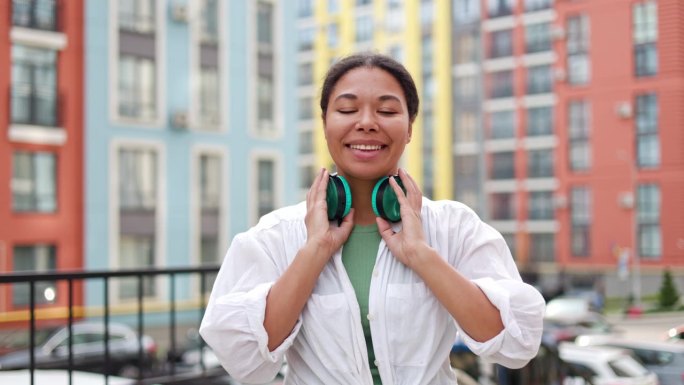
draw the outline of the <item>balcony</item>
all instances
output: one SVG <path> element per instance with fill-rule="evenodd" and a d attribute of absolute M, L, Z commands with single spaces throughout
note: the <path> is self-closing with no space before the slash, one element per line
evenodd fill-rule
<path fill-rule="evenodd" d="M 58 0 L 12 0 L 12 26 L 56 32 L 61 30 L 61 27 L 58 16 L 61 5 Z"/>

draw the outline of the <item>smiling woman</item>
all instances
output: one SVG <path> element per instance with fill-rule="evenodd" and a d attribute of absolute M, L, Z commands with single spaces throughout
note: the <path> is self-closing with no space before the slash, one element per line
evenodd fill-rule
<path fill-rule="evenodd" d="M 227 371 L 241 382 L 261 383 L 271 381 L 287 358 L 286 384 L 456 384 L 456 377 L 450 366 L 449 353 L 458 333 L 471 351 L 510 368 L 520 368 L 536 355 L 541 339 L 544 302 L 539 292 L 522 281 L 503 237 L 462 203 L 451 201 L 432 201 L 424 197 L 416 182 L 398 163 L 411 138 L 420 100 L 413 80 L 404 66 L 384 54 L 356 54 L 341 60 L 330 68 L 323 85 L 320 104 L 326 142 L 339 175 L 332 179 L 325 168 L 318 173 L 303 203 L 269 212 L 255 227 L 234 237 L 215 283 L 200 331 Z M 397 218 L 381 216 L 377 206 L 389 192 L 399 207 Z M 343 216 L 333 221 L 328 212 L 329 193 L 344 204 Z"/>

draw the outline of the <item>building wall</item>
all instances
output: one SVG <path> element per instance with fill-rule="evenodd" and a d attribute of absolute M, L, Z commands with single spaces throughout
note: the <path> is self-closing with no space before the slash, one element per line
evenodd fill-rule
<path fill-rule="evenodd" d="M 0 193 L 0 271 L 9 272 L 16 270 L 14 250 L 16 246 L 49 245 L 55 247 L 55 269 L 74 270 L 83 266 L 83 158 L 81 150 L 83 143 L 83 117 L 82 113 L 83 97 L 83 1 L 57 2 L 57 31 L 45 31 L 30 27 L 12 25 L 12 1 L 4 2 L 0 9 L 0 32 L 4 37 L 0 42 L 0 87 L 3 91 L 0 95 L 0 122 L 6 133 L 0 137 L 0 183 L 3 187 Z M 56 92 L 58 100 L 56 104 L 57 127 L 13 123 L 10 98 L 12 94 L 12 44 L 57 51 L 56 58 Z M 38 151 L 53 154 L 56 162 L 55 178 L 56 210 L 47 212 L 19 211 L 13 210 L 13 155 L 16 151 Z M 12 306 L 12 293 L 9 285 L 0 288 L 0 322 L 27 320 L 27 315 L 19 310 L 26 306 Z M 54 308 L 41 316 L 49 318 L 65 317 L 68 295 L 66 282 L 59 282 L 57 286 L 55 301 L 38 307 Z M 74 286 L 74 304 L 79 307 L 82 302 L 82 292 L 80 283 Z"/>
<path fill-rule="evenodd" d="M 89 0 L 86 9 L 86 76 L 87 80 L 86 143 L 86 264 L 86 269 L 109 269 L 119 267 L 119 230 L 122 223 L 119 213 L 117 182 L 119 178 L 118 149 L 129 144 L 153 149 L 158 153 L 159 169 L 155 225 L 156 267 L 197 265 L 202 262 L 198 234 L 208 222 L 197 213 L 203 202 L 198 191 L 197 157 L 201 152 L 222 155 L 221 212 L 218 220 L 219 242 L 213 263 L 220 262 L 232 237 L 256 223 L 258 216 L 255 212 L 257 194 L 254 162 L 262 153 L 276 160 L 274 202 L 276 207 L 297 202 L 296 135 L 292 128 L 293 111 L 286 101 L 294 81 L 291 46 L 280 32 L 292 24 L 293 11 L 276 5 L 274 31 L 276 51 L 275 88 L 273 99 L 277 101 L 274 116 L 276 134 L 263 136 L 255 132 L 255 106 L 256 30 L 256 2 L 219 2 L 218 19 L 220 82 L 221 103 L 218 107 L 221 123 L 215 130 L 202 130 L 202 103 L 194 92 L 200 81 L 195 69 L 202 59 L 196 33 L 200 17 L 199 2 L 156 1 L 157 13 L 161 17 L 155 37 L 159 46 L 158 67 L 161 71 L 159 117 L 149 124 L 136 123 L 116 116 L 116 83 L 111 80 L 115 70 L 117 50 L 115 22 L 116 9 L 112 2 Z M 178 282 L 177 296 L 183 301 L 198 294 L 198 280 L 181 278 Z M 87 294 L 88 305 L 102 305 L 103 285 L 93 281 Z M 168 293 L 168 285 L 158 282 L 156 299 L 163 300 Z M 187 125 L 181 128 L 174 119 L 180 112 L 187 113 Z M 114 292 L 112 301 L 124 309 L 127 301 L 116 297 Z M 175 18 L 175 11 L 186 12 L 186 17 Z"/>

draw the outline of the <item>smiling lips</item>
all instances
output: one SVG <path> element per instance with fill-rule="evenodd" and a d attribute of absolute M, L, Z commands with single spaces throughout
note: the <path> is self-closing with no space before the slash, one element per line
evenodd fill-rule
<path fill-rule="evenodd" d="M 373 159 L 381 153 L 381 150 L 385 149 L 388 145 L 376 144 L 348 144 L 346 147 L 350 149 L 353 155 L 356 159 L 365 161 Z"/>

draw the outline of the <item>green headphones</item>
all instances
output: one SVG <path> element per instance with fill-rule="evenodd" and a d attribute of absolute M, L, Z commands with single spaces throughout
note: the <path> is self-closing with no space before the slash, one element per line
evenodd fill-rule
<path fill-rule="evenodd" d="M 346 216 L 350 211 L 352 198 L 348 182 L 344 177 L 337 174 L 332 174 L 329 178 L 326 197 L 329 220 L 340 220 Z M 391 222 L 397 222 L 401 220 L 400 209 L 400 205 L 397 197 L 389 182 L 389 177 L 386 176 L 379 180 L 374 187 L 372 194 L 372 206 L 375 214 Z M 405 193 L 406 191 L 399 177 L 394 176 L 399 185 Z"/>

